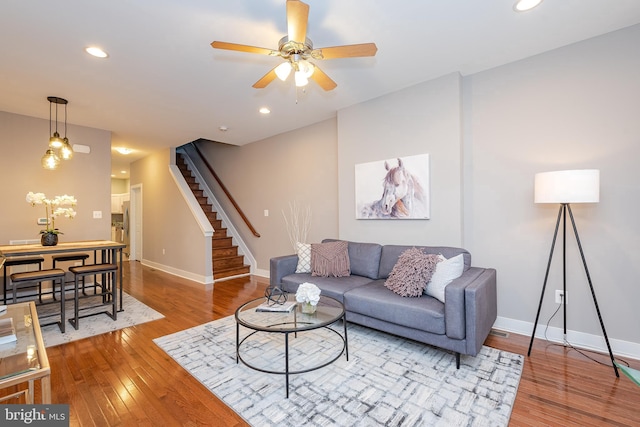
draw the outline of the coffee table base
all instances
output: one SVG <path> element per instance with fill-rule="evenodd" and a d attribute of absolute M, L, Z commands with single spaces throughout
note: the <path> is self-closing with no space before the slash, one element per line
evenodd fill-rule
<path fill-rule="evenodd" d="M 347 323 L 344 315 L 340 318 L 343 322 L 344 328 L 344 335 L 332 328 L 328 325 L 323 327 L 339 336 L 343 343 L 343 347 L 339 353 L 333 358 L 319 365 L 300 370 L 291 371 L 289 368 L 289 335 L 294 333 L 294 338 L 298 332 L 290 331 L 280 331 L 276 330 L 272 331 L 259 330 L 255 330 L 240 340 L 240 324 L 236 321 L 236 363 L 242 362 L 246 366 L 257 371 L 272 374 L 285 375 L 286 398 L 289 398 L 289 375 L 304 373 L 320 369 L 332 363 L 345 354 L 347 362 L 349 360 L 348 349 Z M 270 333 L 280 333 L 285 335 L 285 367 L 284 371 L 278 370 L 269 370 L 258 367 L 243 359 L 240 351 L 243 343 L 248 339 L 259 332 Z M 303 324 L 303 322 L 298 322 L 298 324 Z"/>

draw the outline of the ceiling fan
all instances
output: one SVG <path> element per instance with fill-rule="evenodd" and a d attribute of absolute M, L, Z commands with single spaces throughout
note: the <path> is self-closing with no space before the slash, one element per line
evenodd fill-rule
<path fill-rule="evenodd" d="M 376 43 L 368 43 L 320 48 L 314 49 L 312 41 L 306 37 L 309 9 L 309 5 L 297 0 L 287 0 L 286 7 L 288 34 L 279 41 L 278 50 L 232 43 L 217 41 L 210 43 L 213 48 L 282 57 L 286 61 L 272 69 L 254 84 L 254 88 L 264 88 L 277 77 L 284 81 L 293 70 L 296 86 L 305 86 L 310 78 L 326 91 L 333 89 L 338 85 L 317 66 L 310 61 L 310 59 L 318 60 L 327 59 L 374 56 L 377 51 Z"/>

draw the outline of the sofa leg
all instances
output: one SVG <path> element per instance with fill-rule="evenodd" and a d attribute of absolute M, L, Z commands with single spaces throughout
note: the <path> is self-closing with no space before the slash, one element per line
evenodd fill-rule
<path fill-rule="evenodd" d="M 458 352 L 455 353 L 456 357 L 456 369 L 459 369 L 460 367 L 460 362 L 461 354 Z"/>

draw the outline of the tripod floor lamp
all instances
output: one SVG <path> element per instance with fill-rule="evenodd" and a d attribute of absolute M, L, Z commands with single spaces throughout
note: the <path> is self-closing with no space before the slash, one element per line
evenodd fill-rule
<path fill-rule="evenodd" d="M 541 173 L 535 174 L 535 203 L 556 203 L 560 205 L 543 285 L 527 356 L 530 356 L 533 343 L 543 301 L 560 224 L 562 221 L 562 236 L 563 296 L 562 300 L 564 336 L 566 341 L 567 328 L 566 279 L 566 225 L 568 213 L 579 250 L 595 307 L 615 374 L 619 377 L 618 371 L 600 311 L 573 215 L 571 209 L 571 203 L 599 203 L 599 170 L 567 170 Z"/>

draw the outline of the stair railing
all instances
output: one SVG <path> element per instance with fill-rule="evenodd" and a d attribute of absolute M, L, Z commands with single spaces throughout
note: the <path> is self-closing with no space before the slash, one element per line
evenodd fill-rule
<path fill-rule="evenodd" d="M 215 172 L 210 164 L 203 154 L 194 142 L 189 143 L 195 150 L 198 155 L 204 163 L 211 174 L 236 210 L 244 222 L 255 237 L 260 237 L 260 234 L 256 230 L 244 213 L 235 200 L 226 187 Z"/>

